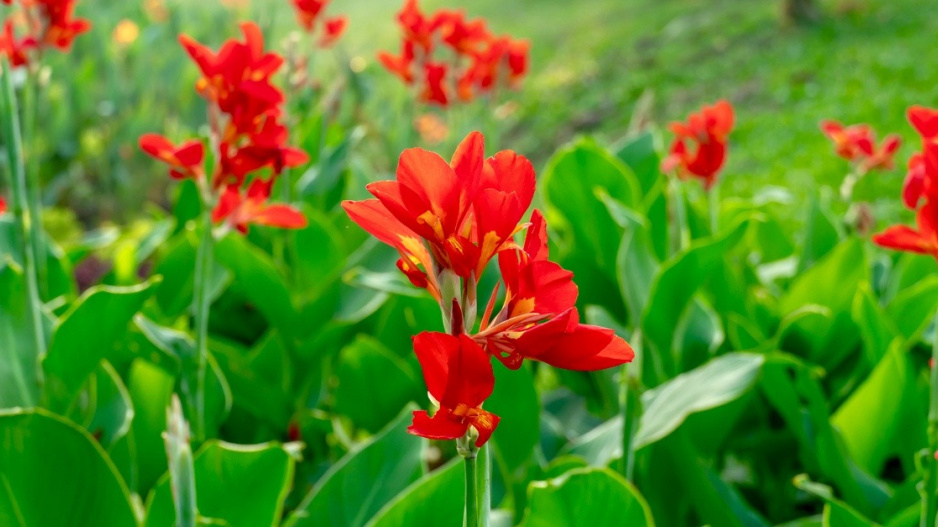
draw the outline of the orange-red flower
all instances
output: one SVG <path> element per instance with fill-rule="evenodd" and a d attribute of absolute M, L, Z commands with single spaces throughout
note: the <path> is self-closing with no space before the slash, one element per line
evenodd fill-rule
<path fill-rule="evenodd" d="M 25 36 L 19 40 L 15 38 L 12 20 L 6 20 L 3 33 L 0 37 L 0 53 L 5 53 L 13 66 L 20 66 L 30 63 L 29 50 L 52 47 L 67 52 L 77 36 L 88 31 L 91 26 L 87 20 L 74 17 L 75 0 L 23 0 L 20 7 L 26 12 L 24 17 L 28 22 Z M 12 4 L 11 1 L 4 0 L 4 4 Z"/>
<path fill-rule="evenodd" d="M 471 339 L 465 335 L 454 336 L 442 333 L 423 332 L 414 338 L 414 349 L 421 366 L 429 394 L 440 406 L 432 417 L 425 411 L 414 411 L 409 433 L 431 439 L 457 439 L 467 435 L 471 426 L 478 434 L 474 445 L 480 447 L 486 443 L 499 423 L 500 417 L 482 409 L 482 404 L 493 392 L 495 379 L 488 354 Z"/>
<path fill-rule="evenodd" d="M 308 224 L 304 214 L 285 204 L 267 204 L 273 180 L 254 179 L 251 183 L 245 195 L 242 195 L 240 186 L 234 185 L 228 186 L 222 194 L 217 205 L 212 214 L 212 222 L 225 222 L 242 233 L 247 233 L 251 224 L 293 229 L 302 228 Z"/>
<path fill-rule="evenodd" d="M 525 358 L 536 360 L 564 369 L 589 371 L 603 369 L 629 362 L 635 357 L 630 346 L 610 329 L 580 323 L 578 312 L 575 307 L 578 291 L 573 281 L 573 274 L 547 259 L 546 224 L 541 213 L 535 209 L 528 228 L 524 247 L 499 252 L 499 265 L 506 288 L 505 300 L 499 313 L 489 322 L 494 296 L 486 309 L 479 333 L 472 337 L 509 368 L 518 369 Z"/>
<path fill-rule="evenodd" d="M 938 204 L 928 202 L 919 209 L 916 216 L 917 229 L 904 225 L 892 226 L 881 233 L 873 236 L 874 243 L 886 248 L 923 254 L 929 254 L 938 259 Z"/>
<path fill-rule="evenodd" d="M 7 20 L 4 24 L 2 33 L 0 33 L 0 53 L 6 55 L 12 67 L 19 67 L 29 63 L 29 50 L 35 48 L 35 40 L 31 38 L 16 39 L 13 21 Z"/>
<path fill-rule="evenodd" d="M 0 214 L 4 214 L 7 210 L 7 204 L 4 198 L 0 197 Z"/>
<path fill-rule="evenodd" d="M 385 68 L 409 85 L 416 82 L 422 85 L 415 93 L 421 102 L 445 106 L 454 100 L 453 93 L 461 100 L 470 101 L 480 94 L 495 92 L 499 86 L 517 88 L 528 69 L 528 43 L 505 36 L 497 37 L 491 33 L 483 19 L 468 20 L 462 11 L 440 10 L 428 16 L 421 11 L 416 0 L 407 0 L 397 19 L 403 34 L 400 56 L 380 52 L 378 58 Z"/>
<path fill-rule="evenodd" d="M 139 140 L 139 146 L 146 153 L 170 166 L 170 175 L 175 179 L 193 178 L 198 179 L 204 176 L 203 168 L 204 152 L 204 146 L 202 142 L 197 140 L 186 141 L 177 147 L 164 137 L 157 134 L 143 134 Z"/>
<path fill-rule="evenodd" d="M 827 120 L 821 123 L 821 129 L 834 144 L 836 154 L 844 159 L 857 163 L 857 169 L 864 173 L 874 169 L 891 169 L 893 165 L 893 157 L 901 144 L 901 138 L 894 134 L 887 136 L 879 147 L 876 146 L 875 132 L 866 124 L 845 126 L 836 121 Z"/>
<path fill-rule="evenodd" d="M 686 123 L 671 123 L 670 128 L 675 135 L 669 154 L 662 162 L 662 171 L 669 172 L 676 169 L 680 178 L 698 178 L 703 182 L 705 189 L 711 188 L 716 182 L 718 174 L 725 162 L 728 148 L 728 136 L 734 125 L 734 109 L 728 101 L 721 100 L 712 106 L 704 106 L 699 113 L 692 113 Z"/>
<path fill-rule="evenodd" d="M 316 32 L 316 27 L 321 15 L 328 5 L 329 0 L 291 0 L 296 10 L 300 25 L 304 28 L 306 32 L 311 34 Z M 317 42 L 317 46 L 321 48 L 327 48 L 335 44 L 345 31 L 348 21 L 346 16 L 337 16 L 328 19 L 324 19 L 322 25 L 322 33 Z"/>
<path fill-rule="evenodd" d="M 375 236 L 398 249 L 404 262 L 402 267 L 415 284 L 428 284 L 431 293 L 438 294 L 436 274 L 447 268 L 461 277 L 478 276 L 497 252 L 512 244 L 511 238 L 518 229 L 518 223 L 533 199 L 535 180 L 533 167 L 527 159 L 512 152 L 501 152 L 487 161 L 484 156 L 484 139 L 480 133 L 472 132 L 458 147 L 450 163 L 433 153 L 420 149 L 408 149 L 401 156 L 395 181 L 381 181 L 369 184 L 366 188 L 378 199 L 357 202 L 345 201 L 343 206 L 353 221 Z M 424 254 L 416 249 L 421 239 L 427 241 L 432 261 L 428 263 Z M 424 268 L 421 272 L 416 269 L 418 264 Z"/>

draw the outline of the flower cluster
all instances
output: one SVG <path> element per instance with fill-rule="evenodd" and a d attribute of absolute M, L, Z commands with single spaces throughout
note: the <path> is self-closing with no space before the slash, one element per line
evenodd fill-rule
<path fill-rule="evenodd" d="M 524 359 L 540 361 L 556 367 L 575 370 L 597 370 L 630 362 L 634 351 L 610 329 L 580 323 L 576 303 L 578 292 L 571 273 L 548 259 L 547 226 L 542 214 L 535 208 L 528 222 L 522 222 L 535 193 L 535 173 L 531 162 L 512 151 L 503 151 L 485 159 L 483 135 L 474 131 L 459 145 L 450 163 L 434 153 L 414 148 L 401 153 L 395 181 L 378 181 L 366 186 L 375 199 L 342 202 L 345 210 L 355 223 L 400 253 L 398 266 L 414 285 L 428 290 L 441 306 L 448 333 L 422 333 L 414 339 L 415 352 L 422 367 L 429 393 L 441 408 L 431 417 L 426 411 L 415 412 L 411 433 L 434 439 L 459 439 L 471 432 L 477 447 L 485 443 L 498 423 L 498 417 L 481 409 L 482 402 L 494 391 L 491 356 L 512 369 L 520 368 Z M 476 329 L 477 287 L 480 276 L 494 258 L 502 279 L 493 290 Z M 495 309 L 502 285 L 505 289 L 499 310 Z M 514 239 L 524 230 L 525 234 L 522 244 Z"/>
<path fill-rule="evenodd" d="M 271 205 L 267 203 L 273 183 L 285 168 L 298 166 L 307 162 L 308 157 L 304 151 L 286 146 L 289 130 L 280 122 L 283 93 L 271 83 L 271 78 L 284 62 L 276 53 L 264 53 L 263 35 L 254 23 L 244 23 L 241 27 L 245 41 L 228 40 L 217 53 L 185 35 L 180 36 L 180 42 L 203 73 L 196 85 L 197 91 L 208 101 L 211 144 L 215 158 L 213 173 L 208 178 L 204 167 L 205 147 L 199 139 L 188 140 L 177 146 L 161 135 L 147 133 L 139 139 L 140 146 L 149 155 L 169 165 L 171 177 L 178 179 L 193 178 L 199 186 L 205 203 L 214 207 L 212 218 L 246 233 L 249 223 L 299 229 L 306 224 L 305 216 L 285 205 Z M 242 190 L 250 175 L 262 170 L 269 172 L 271 177 L 265 181 L 257 175 L 249 185 L 245 194 Z"/>
<path fill-rule="evenodd" d="M 529 42 L 505 36 L 496 36 L 490 32 L 484 19 L 467 20 L 463 11 L 440 10 L 429 16 L 421 11 L 416 0 L 407 0 L 397 19 L 403 33 L 400 55 L 381 52 L 378 57 L 383 66 L 409 86 L 413 86 L 420 101 L 445 106 L 454 100 L 469 101 L 480 95 L 494 93 L 499 87 L 517 88 L 527 71 Z"/>
<path fill-rule="evenodd" d="M 894 134 L 887 136 L 877 148 L 875 132 L 868 125 L 862 124 L 844 126 L 837 121 L 827 120 L 821 123 L 820 128 L 834 144 L 836 154 L 854 164 L 857 172 L 863 174 L 876 169 L 883 169 L 890 170 L 893 166 L 893 157 L 901 144 L 901 138 Z"/>
<path fill-rule="evenodd" d="M 77 36 L 89 30 L 91 26 L 87 20 L 74 17 L 75 0 L 19 0 L 18 2 L 22 10 L 22 19 L 25 20 L 26 30 L 25 36 L 17 38 L 13 20 L 9 19 L 4 22 L 3 30 L 0 34 L 0 53 L 5 54 L 13 67 L 18 67 L 31 63 L 31 53 L 41 51 L 48 48 L 55 48 L 67 52 Z M 2 0 L 3 4 L 12 5 L 14 0 Z"/>
<path fill-rule="evenodd" d="M 299 22 L 307 33 L 312 34 L 316 32 L 320 17 L 328 5 L 329 0 L 291 0 L 296 11 Z M 337 16 L 322 19 L 321 34 L 316 44 L 321 48 L 327 48 L 335 44 L 345 31 L 348 22 L 346 16 Z"/>
<path fill-rule="evenodd" d="M 903 201 L 907 208 L 917 211 L 916 216 L 917 229 L 902 225 L 893 226 L 874 236 L 873 241 L 881 246 L 898 250 L 931 255 L 938 260 L 938 110 L 915 106 L 909 109 L 907 115 L 910 122 L 922 138 L 922 150 L 911 157 L 908 166 L 908 172 L 903 189 Z"/>
<path fill-rule="evenodd" d="M 669 172 L 676 170 L 679 177 L 686 179 L 696 178 L 701 180 L 705 189 L 709 190 L 717 182 L 717 176 L 726 161 L 728 146 L 728 136 L 734 125 L 734 109 L 728 101 L 720 100 L 712 106 L 704 106 L 699 113 L 691 114 L 686 123 L 672 122 L 670 128 L 675 137 L 670 148 L 669 155 L 662 161 L 662 171 Z"/>

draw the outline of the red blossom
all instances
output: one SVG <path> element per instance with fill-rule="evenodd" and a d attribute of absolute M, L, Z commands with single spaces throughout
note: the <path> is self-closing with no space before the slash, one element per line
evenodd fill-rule
<path fill-rule="evenodd" d="M 320 17 L 328 6 L 330 0 L 290 0 L 296 11 L 299 22 L 306 32 L 312 34 L 316 32 Z M 335 44 L 343 35 L 348 23 L 347 16 L 337 16 L 322 20 L 321 34 L 315 45 L 321 48 L 328 48 Z"/>
<path fill-rule="evenodd" d="M 662 170 L 666 172 L 677 170 L 678 176 L 685 179 L 696 178 L 702 181 L 705 189 L 711 188 L 716 182 L 718 174 L 725 162 L 728 148 L 728 136 L 734 125 L 734 110 L 730 103 L 723 99 L 712 106 L 704 106 L 699 113 L 691 114 L 686 123 L 672 123 L 670 127 L 675 136 L 668 156 L 662 161 Z"/>
<path fill-rule="evenodd" d="M 178 179 L 192 178 L 198 179 L 204 176 L 202 164 L 204 159 L 204 146 L 201 141 L 195 140 L 186 141 L 177 147 L 164 137 L 157 134 L 143 134 L 139 140 L 139 147 L 149 155 L 169 165 L 171 178 Z"/>
<path fill-rule="evenodd" d="M 928 202 L 919 209 L 916 216 L 916 229 L 904 225 L 892 226 L 881 233 L 873 236 L 874 243 L 887 248 L 921 254 L 929 254 L 938 259 L 938 205 Z"/>
<path fill-rule="evenodd" d="M 222 194 L 216 207 L 211 214 L 213 222 L 225 222 L 242 233 L 247 233 L 251 224 L 293 229 L 303 228 L 308 224 L 304 215 L 286 204 L 267 204 L 273 180 L 264 181 L 260 179 L 254 179 L 248 188 L 246 195 L 242 195 L 240 186 L 234 185 L 228 186 Z"/>
<path fill-rule="evenodd" d="M 401 55 L 380 52 L 378 57 L 383 66 L 407 84 L 421 84 L 415 95 L 422 102 L 443 106 L 453 103 L 454 95 L 460 100 L 469 101 L 481 94 L 495 93 L 499 87 L 517 88 L 528 69 L 528 43 L 505 36 L 498 37 L 491 33 L 484 19 L 469 20 L 463 11 L 441 10 L 429 15 L 421 11 L 416 0 L 407 0 L 397 18 L 403 34 Z"/>
<path fill-rule="evenodd" d="M 856 162 L 858 170 L 863 173 L 876 169 L 891 169 L 893 165 L 893 157 L 901 144 L 901 138 L 894 134 L 886 137 L 881 145 L 877 148 L 875 134 L 871 128 L 865 124 L 852 125 L 846 127 L 836 121 L 827 120 L 821 123 L 821 129 L 834 144 L 837 155 L 849 161 Z"/>
<path fill-rule="evenodd" d="M 414 411 L 412 424 L 408 429 L 409 433 L 431 439 L 457 439 L 466 435 L 472 427 L 479 433 L 474 445 L 480 447 L 486 443 L 499 423 L 500 417 L 482 409 L 482 404 L 493 392 L 495 379 L 488 354 L 466 335 L 454 336 L 442 333 L 425 332 L 414 337 L 414 349 L 421 366 L 429 394 L 439 403 L 439 408 L 431 417 L 427 411 Z"/>

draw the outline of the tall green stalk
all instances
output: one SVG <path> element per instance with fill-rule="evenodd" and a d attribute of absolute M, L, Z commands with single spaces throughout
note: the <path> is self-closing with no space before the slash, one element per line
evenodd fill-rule
<path fill-rule="evenodd" d="M 11 77 L 11 69 L 6 58 L 2 57 L 0 61 L 2 72 L 2 109 L 3 132 L 7 155 L 8 168 L 11 182 L 13 213 L 21 243 L 24 263 L 30 328 L 37 359 L 37 373 L 42 383 L 42 371 L 38 363 L 46 353 L 47 345 L 43 328 L 42 302 L 39 291 L 37 267 L 37 258 L 33 241 L 39 237 L 39 226 L 31 212 L 26 167 L 24 156 L 18 105 Z"/>
<path fill-rule="evenodd" d="M 193 407 L 189 410 L 194 412 L 190 417 L 193 427 L 193 435 L 197 444 L 203 442 L 206 438 L 205 421 L 205 399 L 208 352 L 208 327 L 211 299 L 211 280 L 214 244 L 211 214 L 211 207 L 207 204 L 203 204 L 203 210 L 200 217 L 200 239 L 196 257 L 193 296 L 194 317 L 196 333 L 195 346 L 195 383 L 196 388 Z"/>
<path fill-rule="evenodd" d="M 26 158 L 34 159 L 32 163 L 26 163 L 26 174 L 29 214 L 36 227 L 36 231 L 31 240 L 32 249 L 36 264 L 36 272 L 40 298 L 48 299 L 48 284 L 45 248 L 42 231 L 41 186 L 39 166 L 36 153 L 36 139 L 35 134 L 37 118 L 38 73 L 31 68 L 27 73 L 25 82 L 22 89 L 22 133 Z"/>
<path fill-rule="evenodd" d="M 680 181 L 675 177 L 671 177 L 669 184 L 671 197 L 674 225 L 672 232 L 672 247 L 675 254 L 688 248 L 690 244 L 690 232 L 688 226 L 685 199 L 683 189 Z"/>
<path fill-rule="evenodd" d="M 938 459 L 935 458 L 935 454 L 938 450 L 938 311 L 936 311 L 934 322 L 936 326 L 932 344 L 932 364 L 930 370 L 930 401 L 928 419 L 928 439 L 929 449 L 924 462 L 923 493 L 923 513 L 920 525 L 925 526 L 933 526 L 938 525 L 938 487 Z"/>
<path fill-rule="evenodd" d="M 464 453 L 465 465 L 465 502 L 464 527 L 488 527 L 489 523 L 491 496 L 491 460 L 488 448 L 484 446 L 480 448 L 470 445 L 468 449 L 468 453 Z"/>

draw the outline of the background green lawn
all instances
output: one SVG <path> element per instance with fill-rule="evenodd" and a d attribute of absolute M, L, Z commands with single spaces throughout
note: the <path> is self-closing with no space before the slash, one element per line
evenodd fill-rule
<path fill-rule="evenodd" d="M 532 42 L 531 74 L 516 98 L 520 108 L 502 126 L 499 148 L 511 148 L 531 156 L 539 168 L 556 148 L 578 134 L 593 134 L 610 143 L 626 135 L 637 102 L 644 94 L 651 102 L 636 120 L 658 127 L 718 98 L 729 98 L 737 108 L 738 126 L 734 132 L 723 195 L 749 196 L 769 184 L 790 188 L 798 203 L 821 185 L 837 186 L 847 168 L 817 128 L 823 118 L 870 123 L 881 133 L 898 132 L 907 140 L 895 171 L 872 175 L 858 187 L 859 199 L 889 198 L 885 210 L 891 215 L 915 136 L 903 117 L 909 104 L 936 104 L 938 77 L 937 17 L 926 16 L 933 4 L 926 0 L 842 0 L 822 3 L 822 18 L 814 24 L 793 28 L 779 22 L 779 1 L 721 0 L 595 0 L 573 4 L 567 0 L 478 0 L 471 2 L 427 0 L 423 7 L 464 7 L 470 15 L 486 17 L 494 31 L 528 39 Z M 170 21 L 149 25 L 139 2 L 80 1 L 78 11 L 96 24 L 92 35 L 78 40 L 75 55 L 53 58 L 52 108 L 44 120 L 54 132 L 45 176 L 53 181 L 47 201 L 69 205 L 89 222 L 133 217 L 145 201 L 165 202 L 167 184 L 160 167 L 136 151 L 135 139 L 143 131 L 159 131 L 180 139 L 204 121 L 202 104 L 191 88 L 196 72 L 174 40 L 176 32 L 185 31 L 214 46 L 237 33 L 235 20 L 249 16 L 261 22 L 278 46 L 296 25 L 287 0 L 256 1 L 247 8 L 230 9 L 215 1 L 166 0 Z M 351 22 L 342 46 L 345 56 L 366 58 L 365 81 L 371 90 L 367 108 L 380 114 L 406 97 L 405 89 L 373 60 L 378 50 L 397 50 L 398 33 L 394 18 L 401 1 L 350 0 L 331 2 L 329 14 L 347 13 Z M 141 23 L 141 38 L 125 51 L 116 50 L 109 37 L 115 24 L 125 17 Z M 471 127 L 483 106 L 460 111 L 464 127 Z M 407 119 L 400 118 L 384 122 L 396 127 L 408 127 Z M 332 60 L 323 59 L 318 66 L 328 77 Z M 68 124 L 73 113 L 80 112 L 77 129 Z M 800 207 L 792 207 L 791 218 L 800 216 Z M 390 160 L 374 160 L 377 165 L 388 165 Z"/>

